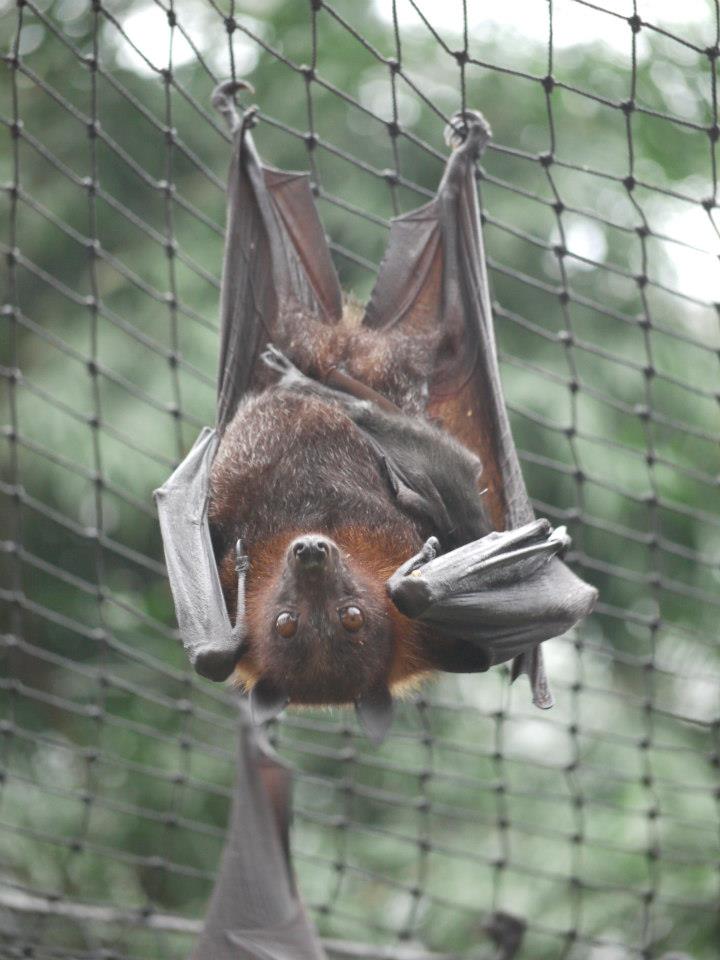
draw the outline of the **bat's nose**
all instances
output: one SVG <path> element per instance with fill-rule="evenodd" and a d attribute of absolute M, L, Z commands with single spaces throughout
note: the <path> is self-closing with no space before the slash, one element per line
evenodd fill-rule
<path fill-rule="evenodd" d="M 303 568 L 318 567 L 322 566 L 326 563 L 330 550 L 330 546 L 327 540 L 317 536 L 309 535 L 297 539 L 291 546 L 292 555 L 295 561 Z"/>

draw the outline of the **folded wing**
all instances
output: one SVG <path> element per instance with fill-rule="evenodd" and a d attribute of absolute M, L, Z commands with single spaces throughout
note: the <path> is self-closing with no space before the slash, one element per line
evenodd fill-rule
<path fill-rule="evenodd" d="M 449 159 L 435 199 L 420 209 L 393 220 L 389 245 L 364 321 L 375 328 L 400 327 L 409 332 L 439 332 L 434 371 L 429 386 L 428 414 L 482 459 L 482 472 L 479 482 L 487 512 L 497 532 L 511 532 L 533 523 L 534 513 L 527 494 L 509 424 L 500 381 L 476 189 L 476 162 L 491 133 L 480 113 L 467 112 L 454 118 L 450 139 L 459 144 Z M 557 557 L 560 547 L 549 530 L 537 534 L 547 545 L 530 567 L 523 557 L 506 556 L 500 577 L 497 567 L 492 575 L 481 564 L 475 572 L 460 574 L 464 566 L 440 558 L 408 575 L 414 582 L 407 583 L 397 574 L 389 583 L 391 594 L 402 610 L 406 591 L 418 590 L 420 584 L 444 587 L 440 593 L 429 591 L 427 606 L 414 615 L 432 625 L 436 633 L 485 647 L 489 664 L 515 658 L 514 673 L 524 670 L 530 674 L 536 703 L 550 705 L 538 643 L 565 631 L 590 611 L 596 599 L 596 591 L 576 577 Z M 481 558 L 489 545 L 484 537 L 469 548 Z M 450 669 L 458 670 L 455 644 L 452 648 Z M 437 661 L 443 665 L 442 646 L 436 650 Z"/>

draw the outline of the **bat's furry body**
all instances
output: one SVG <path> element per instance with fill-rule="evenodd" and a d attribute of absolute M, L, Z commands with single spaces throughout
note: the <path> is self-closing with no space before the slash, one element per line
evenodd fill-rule
<path fill-rule="evenodd" d="M 233 612 L 236 603 L 235 542 L 241 537 L 250 562 L 246 589 L 247 645 L 235 678 L 251 686 L 258 677 L 271 675 L 285 687 L 291 684 L 293 702 L 313 703 L 352 702 L 365 690 L 381 682 L 394 690 L 435 668 L 432 629 L 402 615 L 387 594 L 386 583 L 392 573 L 432 535 L 452 537 L 451 531 L 436 529 L 430 517 L 402 510 L 383 472 L 376 448 L 358 423 L 371 420 L 375 431 L 395 431 L 390 448 L 405 444 L 419 471 L 434 471 L 451 490 L 443 491 L 445 503 L 462 502 L 464 509 L 453 525 L 466 528 L 459 542 L 489 533 L 477 484 L 481 468 L 478 458 L 432 424 L 421 414 L 438 338 L 361 329 L 357 305 L 347 304 L 341 322 L 331 327 L 299 315 L 284 322 L 278 345 L 303 372 L 321 381 L 337 367 L 400 407 L 396 415 L 384 414 L 371 403 L 360 403 L 353 418 L 330 391 L 309 392 L 272 383 L 245 398 L 225 430 L 212 469 L 209 517 L 227 608 Z M 364 607 L 383 628 L 361 636 L 324 643 L 319 630 L 301 649 L 277 639 L 271 628 L 278 611 L 274 598 L 290 542 L 309 531 L 324 534 L 341 549 Z"/>
<path fill-rule="evenodd" d="M 567 630 L 591 609 L 596 594 L 558 559 L 570 541 L 565 532 L 534 518 L 511 435 L 499 377 L 474 178 L 475 163 L 490 134 L 479 113 L 456 116 L 451 138 L 455 147 L 433 201 L 393 221 L 388 248 L 366 309 L 344 304 L 307 177 L 263 166 L 231 98 L 234 83 L 218 89 L 215 101 L 234 129 L 223 284 L 217 431 L 205 433 L 158 496 L 169 570 L 183 639 L 197 672 L 218 681 L 233 674 L 250 688 L 254 717 L 260 721 L 276 715 L 287 703 L 355 703 L 367 731 L 379 740 L 393 716 L 391 691 L 434 669 L 473 673 L 512 659 L 514 676 L 527 671 L 536 705 L 552 705 L 539 644 Z"/>

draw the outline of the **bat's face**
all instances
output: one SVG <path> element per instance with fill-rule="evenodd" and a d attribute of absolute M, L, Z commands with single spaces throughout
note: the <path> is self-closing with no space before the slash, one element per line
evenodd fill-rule
<path fill-rule="evenodd" d="M 278 565 L 279 572 L 251 593 L 248 599 L 252 657 L 259 677 L 284 693 L 295 703 L 350 703 L 366 690 L 388 676 L 393 655 L 392 625 L 384 579 L 374 577 L 329 537 L 323 534 L 312 533 L 297 537 L 291 541 Z"/>

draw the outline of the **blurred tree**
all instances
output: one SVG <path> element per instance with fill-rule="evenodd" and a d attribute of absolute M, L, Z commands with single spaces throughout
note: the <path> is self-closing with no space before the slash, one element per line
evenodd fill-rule
<path fill-rule="evenodd" d="M 404 712 L 396 734 L 378 754 L 354 738 L 346 715 L 291 714 L 276 730 L 279 747 L 300 768 L 294 845 L 302 886 L 325 934 L 381 942 L 411 937 L 439 950 L 468 949 L 480 941 L 488 910 L 503 908 L 528 920 L 525 956 L 619 960 L 677 949 L 711 960 L 717 943 L 717 596 L 719 527 L 717 505 L 717 234 L 714 228 L 717 36 L 711 4 L 662 5 L 655 29 L 618 4 L 506 3 L 500 11 L 472 7 L 466 38 L 459 3 L 403 4 L 216 3 L 49 0 L 0 5 L 8 81 L 1 93 L 7 148 L 0 157 L 9 227 L 3 371 L 6 469 L 3 481 L 4 715 L 0 893 L 18 889 L 126 909 L 201 916 L 220 850 L 231 784 L 232 696 L 190 676 L 178 645 L 151 494 L 212 415 L 228 137 L 208 103 L 214 83 L 234 71 L 254 83 L 261 116 L 256 138 L 262 154 L 280 168 L 311 169 L 344 288 L 365 298 L 386 242 L 388 217 L 427 200 L 443 167 L 443 120 L 463 104 L 484 110 L 495 130 L 480 181 L 503 376 L 528 483 L 539 513 L 570 525 L 580 572 L 601 590 L 599 612 L 580 634 L 549 645 L 559 704 L 551 716 L 530 713 L 524 688 L 509 694 L 505 675 L 441 680 Z M 0 918 L 0 943 L 56 943 L 76 951 L 110 945 L 134 957 L 183 956 L 189 937 L 66 919 L 28 925 Z"/>

